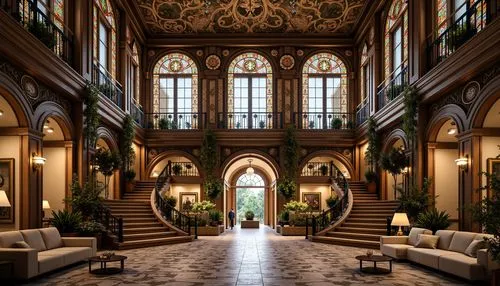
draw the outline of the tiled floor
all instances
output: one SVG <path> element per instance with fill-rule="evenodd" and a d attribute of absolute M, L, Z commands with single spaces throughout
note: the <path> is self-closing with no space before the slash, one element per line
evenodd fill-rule
<path fill-rule="evenodd" d="M 190 243 L 116 252 L 128 256 L 123 274 L 103 277 L 88 274 L 88 264 L 81 264 L 66 270 L 60 271 L 33 281 L 32 285 L 172 285 L 355 285 L 468 285 L 465 281 L 458 280 L 409 263 L 394 263 L 392 273 L 388 275 L 372 275 L 359 273 L 359 262 L 353 258 L 357 255 L 364 254 L 367 250 L 309 242 L 302 237 L 283 237 L 275 234 L 273 230 L 266 227 L 258 229 L 236 229 L 218 237 L 203 237 Z"/>

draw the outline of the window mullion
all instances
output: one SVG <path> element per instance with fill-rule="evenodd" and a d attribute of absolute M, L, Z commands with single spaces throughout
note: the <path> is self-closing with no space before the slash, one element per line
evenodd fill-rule
<path fill-rule="evenodd" d="M 327 127 L 327 88 L 327 76 L 325 75 L 323 75 L 323 116 L 323 129 L 326 129 Z"/>
<path fill-rule="evenodd" d="M 174 90 L 173 99 L 173 105 L 174 103 L 173 112 L 174 121 L 178 120 L 177 119 L 177 115 L 178 111 L 177 112 L 178 104 L 178 83 L 178 79 L 177 77 L 173 77 L 173 92 Z"/>
<path fill-rule="evenodd" d="M 252 81 L 253 77 L 249 75 L 248 80 L 248 120 L 248 129 L 252 129 L 253 128 L 252 123 L 253 110 L 252 91 Z"/>

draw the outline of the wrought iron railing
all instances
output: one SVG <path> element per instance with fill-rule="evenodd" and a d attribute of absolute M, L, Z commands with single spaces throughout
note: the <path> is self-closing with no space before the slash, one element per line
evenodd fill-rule
<path fill-rule="evenodd" d="M 316 130 L 332 129 L 337 130 L 349 130 L 355 128 L 355 117 L 353 113 L 327 112 L 301 112 L 297 113 L 294 113 L 294 121 L 299 129 Z"/>
<path fill-rule="evenodd" d="M 196 130 L 203 129 L 206 124 L 206 113 L 181 113 L 178 112 L 174 113 L 145 113 L 146 122 L 147 122 L 145 127 L 149 129 L 166 130 Z"/>
<path fill-rule="evenodd" d="M 221 129 L 279 129 L 283 128 L 282 113 L 264 112 L 228 112 L 224 113 L 218 113 L 218 128 Z"/>
<path fill-rule="evenodd" d="M 362 102 L 358 105 L 356 113 L 356 120 L 357 126 L 358 126 L 364 123 L 369 117 L 369 101 L 367 96 Z"/>
<path fill-rule="evenodd" d="M 96 220 L 101 223 L 104 227 L 114 235 L 118 238 L 118 242 L 123 242 L 123 218 L 112 215 L 110 210 L 107 206 L 102 205 L 99 209 Z"/>
<path fill-rule="evenodd" d="M 343 216 L 349 205 L 349 186 L 347 181 L 345 177 L 341 171 L 331 162 L 332 175 L 332 179 L 335 184 L 342 189 L 342 194 L 339 199 L 333 207 L 324 211 L 317 216 L 312 216 L 312 235 L 315 235 L 319 232 L 325 229 L 339 220 Z M 332 188 L 333 190 L 333 183 Z"/>
<path fill-rule="evenodd" d="M 121 84 L 112 78 L 112 76 L 102 67 L 97 64 L 93 64 L 93 84 L 95 84 L 99 91 L 118 106 L 118 107 L 122 108 L 122 99 L 123 95 L 122 88 Z"/>
<path fill-rule="evenodd" d="M 144 126 L 144 112 L 143 112 L 141 107 L 134 102 L 131 102 L 130 107 L 130 114 L 137 124 L 141 126 L 141 127 Z"/>
<path fill-rule="evenodd" d="M 390 80 L 387 80 L 378 86 L 377 96 L 378 100 L 378 110 L 382 109 L 386 105 L 400 95 L 408 84 L 408 72 L 407 74 L 408 68 L 405 62 L 398 69 L 389 76 Z"/>
<path fill-rule="evenodd" d="M 199 176 L 199 173 L 197 167 L 191 162 L 176 162 L 168 161 L 168 165 L 170 166 L 169 173 L 174 176 Z"/>
<path fill-rule="evenodd" d="M 49 49 L 60 58 L 69 64 L 72 62 L 72 56 L 73 42 L 71 33 L 68 28 L 63 26 L 63 22 L 58 25 L 52 20 L 52 15 L 47 15 L 37 7 L 36 3 L 32 0 L 2 0 L 0 3 L 0 8 L 12 15 L 12 17 L 21 23 L 23 27 L 36 37 Z"/>
<path fill-rule="evenodd" d="M 170 183 L 172 164 L 170 161 L 165 167 L 157 178 L 155 185 L 155 202 L 157 209 L 161 214 L 163 218 L 179 229 L 183 231 L 189 235 L 191 235 L 191 227 L 195 226 L 194 227 L 194 233 L 196 239 L 197 237 L 197 217 L 192 218 L 182 213 L 164 199 L 163 195 L 168 187 Z M 192 221 L 194 218 L 194 224 Z"/>
<path fill-rule="evenodd" d="M 428 56 L 430 68 L 434 67 L 448 57 L 486 26 L 489 21 L 489 15 L 487 11 L 487 0 L 480 0 L 470 5 L 470 1 L 466 1 L 457 11 L 461 11 L 465 5 L 466 11 L 458 18 L 445 30 L 435 38 L 435 40 L 428 45 Z"/>
<path fill-rule="evenodd" d="M 333 162 L 308 162 L 304 167 L 302 170 L 301 176 L 328 176 L 332 177 L 332 176 L 334 169 L 332 169 L 331 164 Z"/>

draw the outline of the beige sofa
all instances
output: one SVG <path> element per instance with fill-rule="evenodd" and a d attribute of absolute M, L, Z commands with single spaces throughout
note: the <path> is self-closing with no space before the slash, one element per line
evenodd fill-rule
<path fill-rule="evenodd" d="M 472 241 L 477 240 L 482 240 L 486 237 L 490 237 L 492 235 L 448 230 L 438 230 L 435 235 L 439 237 L 437 249 L 421 248 L 414 247 L 416 246 L 419 234 L 432 234 L 431 231 L 419 228 L 413 228 L 408 236 L 382 236 L 380 240 L 380 249 L 383 254 L 398 259 L 404 259 L 464 278 L 470 280 L 486 280 L 491 270 L 500 268 L 498 264 L 492 261 L 486 249 L 480 249 L 477 253 L 477 258 L 466 255 L 465 251 Z"/>
<path fill-rule="evenodd" d="M 16 231 L 0 232 L 0 261 L 13 261 L 13 278 L 20 279 L 28 279 L 36 276 L 89 258 L 96 255 L 96 239 L 83 237 L 61 237 L 57 229 L 53 227 L 48 228 L 36 229 Z M 30 248 L 14 248 L 14 244 L 18 244 L 23 241 L 26 242 Z"/>

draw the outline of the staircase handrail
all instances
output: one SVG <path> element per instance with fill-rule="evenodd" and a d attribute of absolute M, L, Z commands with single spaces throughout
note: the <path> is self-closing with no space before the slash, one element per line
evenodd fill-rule
<path fill-rule="evenodd" d="M 175 208 L 175 206 L 168 204 L 163 196 L 166 190 L 165 190 L 169 185 L 171 178 L 172 167 L 172 163 L 169 161 L 157 178 L 155 184 L 155 205 L 157 209 L 163 218 L 177 228 L 181 230 L 191 236 L 191 227 L 194 227 L 195 237 L 196 239 L 197 229 L 197 218 L 192 219 L 191 217 L 184 214 Z"/>
<path fill-rule="evenodd" d="M 115 216 L 111 214 L 111 212 L 110 208 L 104 205 L 101 205 L 98 210 L 97 217 L 97 222 L 101 223 L 105 228 L 105 229 L 109 231 L 114 235 L 115 235 L 120 243 L 123 242 L 123 218 L 121 217 Z"/>
<path fill-rule="evenodd" d="M 340 199 L 336 202 L 334 206 L 324 211 L 317 216 L 312 216 L 312 235 L 316 235 L 321 232 L 322 232 L 334 224 L 338 221 L 345 217 L 346 211 L 348 211 L 349 207 L 352 203 L 352 194 L 349 188 L 347 180 L 341 171 L 331 161 L 331 170 L 334 170 L 331 175 L 332 184 L 331 185 L 332 190 L 339 191 L 334 187 L 337 186 L 341 188 L 341 192 Z"/>

